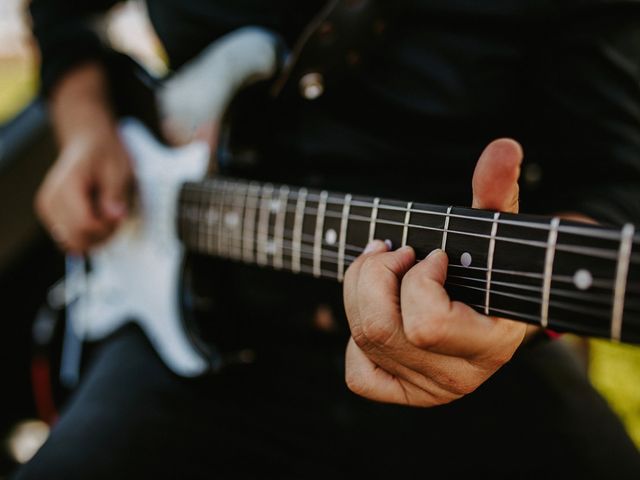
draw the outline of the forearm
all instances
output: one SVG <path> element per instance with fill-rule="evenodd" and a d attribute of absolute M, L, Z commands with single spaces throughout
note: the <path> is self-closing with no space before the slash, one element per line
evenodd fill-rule
<path fill-rule="evenodd" d="M 96 62 L 89 62 L 78 66 L 72 69 L 63 76 L 51 91 L 49 98 L 50 113 L 59 144 L 63 146 L 67 145 L 80 134 L 89 132 L 98 133 L 112 131 L 115 127 L 115 118 L 110 104 L 110 100 L 107 76 L 102 66 Z"/>

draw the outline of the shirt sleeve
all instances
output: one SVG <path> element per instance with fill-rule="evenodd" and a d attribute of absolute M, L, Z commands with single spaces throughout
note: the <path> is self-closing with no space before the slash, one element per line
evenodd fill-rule
<path fill-rule="evenodd" d="M 101 14 L 119 1 L 117 0 L 84 0 L 80 1 L 62 0 L 32 0 L 29 8 L 32 19 L 32 28 L 41 53 L 41 89 L 46 96 L 61 76 L 73 66 L 91 59 L 102 61 L 108 56 L 108 50 L 92 27 Z"/>
<path fill-rule="evenodd" d="M 635 15 L 625 17 L 612 12 L 595 17 L 586 15 L 560 21 L 545 31 L 536 32 L 527 62 L 531 97 L 525 101 L 530 103 L 529 131 L 533 138 L 529 139 L 536 150 L 535 158 L 544 158 L 544 193 L 547 198 L 549 211 L 572 211 L 586 214 L 604 223 L 621 224 L 627 222 L 640 223 L 640 23 Z"/>

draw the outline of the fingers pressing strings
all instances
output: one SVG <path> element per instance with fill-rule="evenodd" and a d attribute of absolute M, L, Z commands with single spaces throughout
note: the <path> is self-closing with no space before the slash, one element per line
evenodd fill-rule
<path fill-rule="evenodd" d="M 483 369 L 463 358 L 458 358 L 450 353 L 458 354 L 455 350 L 445 354 L 432 351 L 413 342 L 407 335 L 401 312 L 401 304 L 400 279 L 403 285 L 409 280 L 407 272 L 414 263 L 415 255 L 409 246 L 393 252 L 386 252 L 387 247 L 382 242 L 378 242 L 356 261 L 345 282 L 345 304 L 352 332 L 354 345 L 350 347 L 365 356 L 375 365 L 402 383 L 403 391 L 414 387 L 427 392 L 442 401 L 449 401 L 476 389 L 478 376 L 489 376 Z M 448 312 L 450 302 L 442 286 L 434 279 L 435 285 L 426 285 L 430 290 L 436 287 L 442 290 L 440 298 L 425 299 L 418 299 L 417 307 L 428 313 L 420 320 L 428 330 L 434 330 L 430 323 L 445 318 L 441 311 Z M 430 256 L 430 261 L 437 257 L 444 258 L 444 265 L 436 265 L 435 269 L 446 270 L 446 256 L 442 251 Z M 433 304 L 432 300 L 438 303 L 435 314 L 425 307 Z M 444 273 L 440 271 L 441 282 L 444 282 Z M 456 340 L 456 346 L 464 340 Z M 479 318 L 483 317 L 470 309 Z M 360 363 L 360 368 L 369 368 Z M 352 353 L 354 360 L 359 356 Z M 383 378 L 380 373 L 376 378 Z"/>

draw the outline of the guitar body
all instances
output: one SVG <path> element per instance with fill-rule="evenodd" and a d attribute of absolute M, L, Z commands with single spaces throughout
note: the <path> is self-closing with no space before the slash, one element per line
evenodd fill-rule
<path fill-rule="evenodd" d="M 135 164 L 137 175 L 138 201 L 136 214 L 125 222 L 107 244 L 92 253 L 90 279 L 75 308 L 79 313 L 73 327 L 78 337 L 89 340 L 100 340 L 127 322 L 134 321 L 140 326 L 164 361 L 176 372 L 184 376 L 200 375 L 209 368 L 209 363 L 189 340 L 181 321 L 179 289 L 184 250 L 174 233 L 176 209 L 181 184 L 185 181 L 202 179 L 205 175 L 209 164 L 210 150 L 205 143 L 195 142 L 181 148 L 168 148 L 158 142 L 140 122 L 126 118 L 121 124 L 120 132 Z"/>
<path fill-rule="evenodd" d="M 126 323 L 133 322 L 140 326 L 166 365 L 177 374 L 188 377 L 200 375 L 219 366 L 218 356 L 205 349 L 189 336 L 182 313 L 182 300 L 190 297 L 181 286 L 185 250 L 175 233 L 178 203 L 181 186 L 188 181 L 202 180 L 210 169 L 211 149 L 205 142 L 194 142 L 179 148 L 168 147 L 159 141 L 144 124 L 134 118 L 124 118 L 120 125 L 120 133 L 132 159 L 137 183 L 136 211 L 121 226 L 108 242 L 91 252 L 89 273 L 82 265 L 67 277 L 67 302 L 70 306 L 68 318 L 76 337 L 81 340 L 96 341 L 106 337 Z M 211 121 L 222 122 L 226 111 L 238 92 L 250 84 L 271 78 L 276 72 L 280 58 L 279 37 L 265 30 L 253 27 L 247 27 L 228 34 L 204 50 L 202 54 L 161 85 L 157 94 L 158 111 L 191 133 L 200 125 Z"/>

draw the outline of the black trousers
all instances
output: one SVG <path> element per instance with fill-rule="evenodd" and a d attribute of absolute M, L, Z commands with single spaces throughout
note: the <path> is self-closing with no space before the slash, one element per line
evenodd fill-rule
<path fill-rule="evenodd" d="M 48 441 L 30 462 L 18 472 L 15 479 L 182 478 L 452 478 L 460 476 L 496 478 L 640 478 L 640 455 L 603 399 L 592 388 L 570 353 L 558 342 L 540 341 L 521 349 L 516 358 L 471 395 L 449 405 L 425 410 L 372 403 L 351 394 L 344 385 L 342 345 L 312 337 L 285 345 L 271 344 L 251 366 L 232 368 L 219 375 L 196 380 L 179 379 L 165 368 L 139 330 L 127 327 L 101 345 L 88 368 L 82 384 L 62 414 Z"/>

